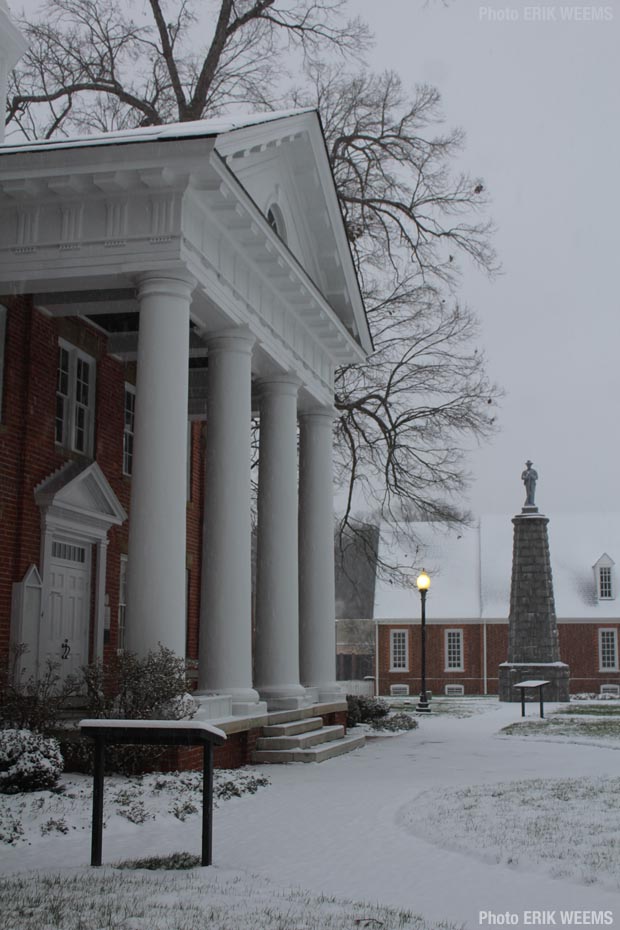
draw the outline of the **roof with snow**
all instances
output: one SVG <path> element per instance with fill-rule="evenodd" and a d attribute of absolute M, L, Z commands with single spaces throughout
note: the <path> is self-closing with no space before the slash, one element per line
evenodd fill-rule
<path fill-rule="evenodd" d="M 138 142 L 175 140 L 185 138 L 208 137 L 218 136 L 239 129 L 271 123 L 292 117 L 317 112 L 310 107 L 250 114 L 226 115 L 199 120 L 147 126 L 95 134 L 74 135 L 64 138 L 40 139 L 15 143 L 6 142 L 0 149 L 0 154 L 15 152 L 20 152 L 106 145 L 131 144 Z"/>
<path fill-rule="evenodd" d="M 423 566 L 432 578 L 428 596 L 428 613 L 431 620 L 486 619 L 507 619 L 509 614 L 513 534 L 512 515 L 481 515 L 474 527 L 451 529 L 436 523 L 414 523 L 411 528 L 418 540 L 417 546 L 402 544 L 399 527 L 381 526 L 380 557 L 405 565 L 413 587 L 407 588 L 381 579 L 377 580 L 375 598 L 375 619 L 415 619 L 419 613 L 418 595 L 414 585 L 417 575 Z M 610 619 L 620 617 L 620 598 L 598 599 L 594 566 L 604 557 L 612 572 L 614 595 L 617 590 L 618 580 L 615 565 L 620 564 L 620 513 L 591 513 L 587 514 L 557 514 L 549 517 L 548 530 L 557 619 Z"/>

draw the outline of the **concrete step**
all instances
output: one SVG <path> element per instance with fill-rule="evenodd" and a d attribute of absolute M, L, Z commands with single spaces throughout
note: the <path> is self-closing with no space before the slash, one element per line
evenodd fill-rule
<path fill-rule="evenodd" d="M 319 744 L 343 738 L 345 731 L 342 725 L 324 727 L 295 735 L 276 737 L 272 736 L 259 738 L 255 749 L 260 750 L 306 749 Z"/>
<path fill-rule="evenodd" d="M 325 743 L 319 746 L 305 749 L 258 750 L 253 753 L 252 759 L 253 763 L 277 764 L 296 762 L 322 762 L 326 760 L 352 751 L 365 745 L 365 736 L 348 736 Z"/>
<path fill-rule="evenodd" d="M 262 729 L 263 737 L 287 737 L 319 729 L 323 727 L 323 721 L 322 717 L 310 717 L 305 719 L 300 719 L 285 723 L 266 726 Z"/>

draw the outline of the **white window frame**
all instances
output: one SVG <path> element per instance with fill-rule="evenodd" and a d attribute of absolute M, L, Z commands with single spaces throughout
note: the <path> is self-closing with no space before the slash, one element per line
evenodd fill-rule
<path fill-rule="evenodd" d="M 392 629 L 390 632 L 390 672 L 409 672 L 409 631 L 400 629 Z M 397 653 L 402 654 L 404 650 L 403 664 L 399 665 L 395 664 Z M 396 647 L 395 641 L 404 637 L 404 646 Z"/>
<path fill-rule="evenodd" d="M 130 477 L 132 475 L 133 463 L 134 430 L 135 426 L 135 398 L 136 390 L 133 384 L 125 382 L 124 389 L 124 400 L 123 409 L 124 413 L 123 426 L 123 456 L 122 471 L 123 475 Z M 127 400 L 128 396 L 133 398 L 132 410 L 128 410 Z"/>
<path fill-rule="evenodd" d="M 128 557 L 127 555 L 121 555 L 120 560 L 119 583 L 118 609 L 117 618 L 117 651 L 119 654 L 124 652 L 126 648 L 126 616 Z"/>
<path fill-rule="evenodd" d="M 4 380 L 5 358 L 6 336 L 6 324 L 8 313 L 6 306 L 0 304 L 0 423 L 3 422 L 3 392 Z"/>
<path fill-rule="evenodd" d="M 614 592 L 612 568 L 611 565 L 600 565 L 598 568 L 598 596 L 599 600 L 610 600 L 614 599 Z"/>
<path fill-rule="evenodd" d="M 599 628 L 598 632 L 599 672 L 619 671 L 618 658 L 618 638 L 617 629 L 613 628 Z M 605 638 L 604 634 L 611 634 L 611 641 L 613 645 L 613 655 L 614 665 L 604 665 L 604 655 L 605 649 L 603 643 Z"/>
<path fill-rule="evenodd" d="M 59 338 L 58 345 L 56 400 L 57 401 L 55 428 L 59 420 L 58 413 L 58 397 L 64 398 L 63 413 L 61 420 L 62 425 L 62 436 L 55 435 L 56 445 L 87 456 L 94 456 L 94 435 L 96 384 L 96 359 L 64 340 Z M 89 371 L 88 394 L 88 404 L 78 401 L 79 391 L 78 381 L 80 362 L 88 366 Z M 66 393 L 60 392 L 58 378 L 61 349 L 68 354 L 67 389 Z M 85 410 L 85 441 L 84 448 L 79 448 L 76 439 L 78 427 L 78 415 L 81 410 Z"/>
<path fill-rule="evenodd" d="M 463 630 L 459 628 L 452 628 L 444 630 L 444 661 L 445 663 L 444 672 L 460 672 L 464 671 L 464 643 Z M 450 638 L 455 635 L 458 639 L 458 643 L 460 662 L 458 665 L 450 665 Z"/>

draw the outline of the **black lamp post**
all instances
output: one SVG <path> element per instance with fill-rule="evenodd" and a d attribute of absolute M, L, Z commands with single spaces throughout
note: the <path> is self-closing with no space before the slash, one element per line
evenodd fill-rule
<path fill-rule="evenodd" d="M 426 687 L 426 598 L 427 592 L 430 586 L 430 579 L 427 573 L 423 569 L 416 582 L 421 598 L 421 687 L 419 703 L 416 708 L 417 712 L 430 713 L 431 709 L 427 698 Z"/>

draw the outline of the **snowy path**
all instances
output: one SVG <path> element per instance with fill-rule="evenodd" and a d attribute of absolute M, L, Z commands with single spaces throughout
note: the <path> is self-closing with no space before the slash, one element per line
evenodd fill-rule
<path fill-rule="evenodd" d="M 257 794 L 225 802 L 215 813 L 214 836 L 215 869 L 251 872 L 286 887 L 296 887 L 345 898 L 380 903 L 418 912 L 428 920 L 447 920 L 473 929 L 490 925 L 479 922 L 479 911 L 519 914 L 519 927 L 524 927 L 523 911 L 537 909 L 614 911 L 613 927 L 620 929 L 620 894 L 600 887 L 546 877 L 539 867 L 525 863 L 515 867 L 486 862 L 480 857 L 447 850 L 410 833 L 403 824 L 405 808 L 430 801 L 424 793 L 432 790 L 528 779 L 620 774 L 620 750 L 518 738 L 497 738 L 500 727 L 519 718 L 519 706 L 490 703 L 487 711 L 465 719 L 437 716 L 422 719 L 418 730 L 395 737 L 370 739 L 364 749 L 319 765 L 262 766 L 273 785 Z M 137 826 L 117 818 L 104 835 L 104 862 L 176 850 L 198 851 L 199 826 L 195 817 L 184 823 L 169 817 Z M 30 846 L 3 847 L 0 872 L 83 866 L 89 861 L 89 832 L 81 829 L 61 837 L 42 837 Z"/>
<path fill-rule="evenodd" d="M 533 867 L 531 871 L 487 863 L 472 857 L 443 849 L 405 832 L 399 810 L 424 790 L 529 778 L 619 774 L 620 752 L 615 750 L 494 736 L 503 725 L 519 718 L 518 705 L 495 705 L 489 713 L 465 719 L 444 718 L 423 719 L 418 731 L 395 738 L 369 740 L 365 749 L 320 766 L 274 767 L 271 775 L 275 790 L 267 791 L 258 804 L 247 800 L 222 813 L 216 824 L 215 843 L 218 864 L 228 868 L 247 868 L 280 883 L 347 897 L 375 901 L 420 912 L 428 919 L 447 919 L 472 928 L 479 927 L 479 910 L 522 914 L 525 909 L 589 909 L 614 911 L 614 926 L 620 927 L 620 895 L 594 887 L 544 877 Z"/>

